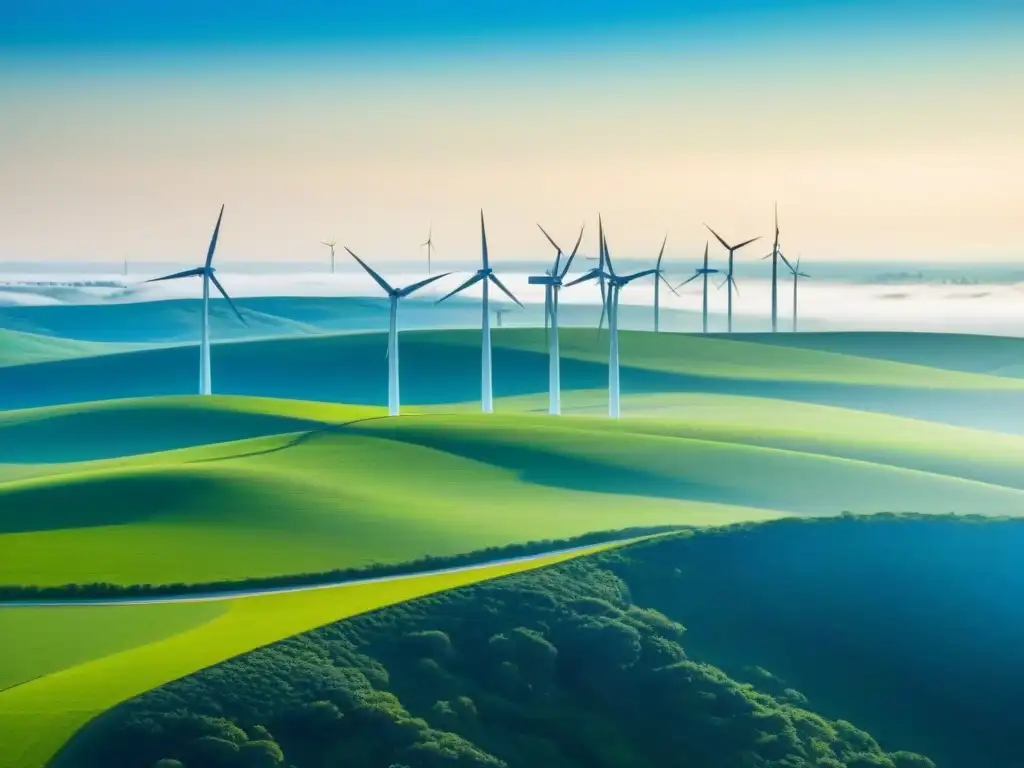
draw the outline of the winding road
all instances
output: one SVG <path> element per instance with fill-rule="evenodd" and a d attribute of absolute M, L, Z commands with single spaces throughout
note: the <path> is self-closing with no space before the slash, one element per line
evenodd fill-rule
<path fill-rule="evenodd" d="M 495 559 L 467 565 L 375 577 L 351 578 L 308 585 L 287 586 L 178 595 L 159 595 L 151 597 L 137 597 L 89 598 L 73 599 L 63 598 L 15 601 L 0 601 L 0 608 L 80 607 L 205 602 L 240 599 L 276 594 L 309 591 L 356 585 L 394 581 L 413 578 L 473 571 L 509 564 L 527 562 L 557 555 L 570 554 L 591 550 L 602 545 L 615 546 L 638 540 L 636 536 L 625 539 L 593 543 L 567 548 L 545 551 L 519 557 Z"/>

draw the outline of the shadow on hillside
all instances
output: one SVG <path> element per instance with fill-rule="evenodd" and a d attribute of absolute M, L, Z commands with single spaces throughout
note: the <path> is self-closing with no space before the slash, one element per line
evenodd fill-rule
<path fill-rule="evenodd" d="M 44 464 L 100 460 L 173 450 L 311 429 L 320 422 L 268 414 L 232 412 L 227 410 L 152 407 L 134 408 L 128 406 L 119 410 L 60 414 L 51 417 L 0 427 L 0 463 Z"/>
<path fill-rule="evenodd" d="M 381 334 L 347 336 L 342 348 L 337 337 L 311 336 L 245 344 L 215 344 L 212 361 L 214 390 L 221 394 L 249 395 L 383 406 L 386 402 L 386 369 Z M 1024 435 L 1024 393 L 1008 391 L 950 391 L 819 383 L 757 381 L 684 375 L 625 366 L 621 370 L 623 394 L 701 392 L 769 398 L 847 407 Z M 0 407 L 13 408 L 141 396 L 193 394 L 195 390 L 197 348 L 182 347 L 7 368 L 0 380 Z M 480 394 L 480 355 L 478 344 L 442 344 L 429 334 L 409 334 L 401 344 L 402 403 L 409 406 L 479 401 Z M 497 398 L 544 393 L 547 387 L 548 361 L 539 331 L 536 350 L 509 349 L 497 345 L 494 350 L 494 393 Z M 604 363 L 565 358 L 561 365 L 564 391 L 603 389 L 607 386 L 607 367 Z"/>

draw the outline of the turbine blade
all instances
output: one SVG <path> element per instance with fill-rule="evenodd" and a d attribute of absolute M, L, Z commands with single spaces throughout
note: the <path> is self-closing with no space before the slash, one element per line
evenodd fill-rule
<path fill-rule="evenodd" d="M 345 249 L 375 281 L 384 291 L 390 295 L 395 290 L 383 278 L 363 261 L 350 249 L 346 245 Z"/>
<path fill-rule="evenodd" d="M 727 250 L 731 250 L 730 247 L 718 233 L 705 223 L 704 226 L 713 234 L 723 247 Z"/>
<path fill-rule="evenodd" d="M 566 287 L 574 285 L 593 279 L 597 278 L 602 276 L 600 270 L 596 269 L 592 269 L 582 276 L 564 284 Z M 604 293 L 603 286 L 602 287 L 602 297 Z"/>
<path fill-rule="evenodd" d="M 667 233 L 663 240 L 659 254 L 657 260 L 656 267 L 660 272 L 660 269 L 667 241 Z"/>
<path fill-rule="evenodd" d="M 605 237 L 604 244 L 604 264 L 607 275 L 615 277 L 615 272 L 613 267 L 607 242 Z"/>
<path fill-rule="evenodd" d="M 584 232 L 585 225 L 581 227 L 579 235 L 575 244 L 562 271 L 557 277 L 563 278 L 568 272 L 572 262 L 578 251 Z"/>
<path fill-rule="evenodd" d="M 730 277 L 727 278 L 728 282 L 731 282 L 733 288 L 737 294 L 738 295 L 740 294 L 737 283 L 736 282 L 734 278 L 730 276 Z"/>
<path fill-rule="evenodd" d="M 400 296 L 405 297 L 433 282 L 447 276 L 452 273 L 444 273 L 427 278 L 404 288 L 398 290 Z"/>
<path fill-rule="evenodd" d="M 481 208 L 480 215 L 482 251 L 482 265 L 484 269 L 489 268 L 489 260 L 483 210 Z"/>
<path fill-rule="evenodd" d="M 733 248 L 734 251 L 739 249 L 762 238 L 759 236 L 750 239 L 741 243 Z"/>
<path fill-rule="evenodd" d="M 497 276 L 492 273 L 488 276 L 491 281 L 511 299 L 521 308 L 524 308 L 522 304 L 507 288 L 500 280 Z"/>
<path fill-rule="evenodd" d="M 659 272 L 657 278 L 664 282 L 664 283 L 676 296 L 680 296 L 679 295 L 676 290 L 671 284 L 665 276 Z"/>
<path fill-rule="evenodd" d="M 212 262 L 219 234 L 222 219 L 225 205 L 222 204 L 208 250 L 205 266 L 209 268 Z"/>
<path fill-rule="evenodd" d="M 779 255 L 780 257 L 786 265 L 791 271 L 794 270 L 794 267 L 782 253 L 783 252 L 779 251 Z"/>
<path fill-rule="evenodd" d="M 479 272 L 475 274 L 461 285 L 434 303 L 438 304 L 453 296 L 480 281 L 484 279 L 484 275 Z"/>
<path fill-rule="evenodd" d="M 686 280 L 682 282 L 676 286 L 676 290 L 692 282 L 700 277 L 701 273 L 698 272 Z"/>
<path fill-rule="evenodd" d="M 209 276 L 211 281 L 215 286 L 227 302 L 238 318 L 244 325 L 248 326 L 247 322 L 239 311 L 230 297 L 215 275 L 211 273 Z"/>
<path fill-rule="evenodd" d="M 562 252 L 562 250 L 549 234 L 538 222 L 537 225 L 540 230 L 544 235 L 548 241 L 556 250 L 560 255 Z"/>
<path fill-rule="evenodd" d="M 147 283 L 177 279 L 195 276 L 202 276 L 205 272 L 205 268 L 200 267 L 169 275 L 144 281 Z"/>
<path fill-rule="evenodd" d="M 623 283 L 627 283 L 637 279 L 658 273 L 658 269 L 649 269 L 618 278 Z"/>

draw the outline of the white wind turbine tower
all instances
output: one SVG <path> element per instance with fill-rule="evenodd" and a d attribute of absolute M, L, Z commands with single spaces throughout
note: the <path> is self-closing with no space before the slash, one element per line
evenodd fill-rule
<path fill-rule="evenodd" d="M 708 275 L 719 273 L 719 269 L 708 269 L 708 243 L 706 242 L 703 261 L 703 267 L 696 269 L 693 276 L 676 286 L 677 290 L 699 277 L 703 277 L 702 326 L 702 332 L 707 335 L 708 329 Z"/>
<path fill-rule="evenodd" d="M 209 246 L 205 266 L 145 281 L 146 283 L 198 276 L 203 277 L 202 322 L 202 332 L 200 350 L 199 395 L 210 395 L 212 391 L 210 356 L 209 310 L 210 286 L 211 281 L 222 295 L 241 322 L 248 325 L 217 278 L 212 263 L 224 210 L 224 205 L 222 205 Z"/>
<path fill-rule="evenodd" d="M 618 419 L 620 411 L 619 351 L 617 333 L 618 329 L 617 316 L 619 295 L 622 288 L 634 280 L 657 273 L 654 268 L 623 276 L 617 275 L 614 270 L 599 216 L 599 240 L 601 247 L 601 259 L 602 267 L 591 270 L 583 276 L 566 284 L 568 286 L 594 279 L 605 279 L 607 286 L 607 307 L 608 311 L 610 344 L 609 351 L 609 417 Z"/>
<path fill-rule="evenodd" d="M 493 412 L 493 388 L 489 296 L 489 284 L 493 283 L 522 309 L 522 304 L 505 286 L 498 278 L 489 264 L 489 259 L 483 211 L 481 210 L 480 217 L 482 257 L 482 267 L 470 279 L 437 301 L 440 303 L 479 282 L 482 288 L 482 390 L 481 394 L 482 412 L 487 413 Z"/>
<path fill-rule="evenodd" d="M 558 320 L 558 295 L 564 279 L 579 248 L 584 230 L 582 226 L 575 245 L 564 266 L 560 268 L 560 263 L 563 252 L 543 227 L 537 224 L 542 233 L 556 250 L 556 256 L 553 266 L 542 276 L 532 276 L 527 279 L 530 284 L 545 285 L 545 330 L 550 319 L 550 333 L 547 338 L 549 354 L 549 414 L 560 415 L 560 362 Z"/>
<path fill-rule="evenodd" d="M 332 239 L 331 241 L 321 241 L 321 245 L 322 244 L 330 248 L 330 252 L 331 266 L 330 270 L 333 275 L 335 272 L 335 252 L 336 240 Z"/>
<path fill-rule="evenodd" d="M 390 416 L 398 416 L 400 409 L 399 378 L 399 358 L 397 316 L 399 301 L 431 283 L 444 277 L 449 273 L 439 274 L 402 288 L 395 288 L 364 262 L 347 246 L 345 249 L 389 296 L 390 302 L 388 345 L 386 355 L 388 359 L 388 407 Z"/>

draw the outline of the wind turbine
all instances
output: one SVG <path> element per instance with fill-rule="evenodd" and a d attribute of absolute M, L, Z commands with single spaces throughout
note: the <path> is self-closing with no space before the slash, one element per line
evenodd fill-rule
<path fill-rule="evenodd" d="M 773 249 L 771 254 L 772 262 L 772 301 L 771 305 L 772 317 L 772 331 L 777 333 L 777 319 L 778 315 L 777 296 L 777 278 L 779 247 L 779 231 L 778 220 L 777 203 L 776 201 L 774 214 L 775 230 Z"/>
<path fill-rule="evenodd" d="M 601 225 L 601 217 L 599 213 L 599 256 L 584 256 L 584 260 L 593 261 L 595 260 L 600 261 L 598 267 L 593 270 L 601 273 L 598 277 L 602 301 L 602 311 L 599 322 L 598 333 L 599 338 L 604 322 L 607 306 L 607 300 L 606 277 L 603 270 L 604 260 L 604 240 L 603 231 Z"/>
<path fill-rule="evenodd" d="M 489 286 L 491 282 L 522 308 L 522 304 L 505 286 L 498 278 L 489 264 L 489 260 L 483 210 L 480 214 L 482 256 L 482 266 L 471 278 L 436 302 L 440 303 L 470 287 L 478 282 L 482 282 L 482 390 L 481 394 L 482 412 L 487 413 L 493 412 L 493 389 L 489 297 Z"/>
<path fill-rule="evenodd" d="M 434 246 L 432 239 L 432 224 L 431 222 L 428 232 L 428 239 L 420 245 L 427 248 L 427 270 L 429 276 L 431 273 L 431 257 Z"/>
<path fill-rule="evenodd" d="M 560 360 L 558 326 L 558 295 L 564 279 L 576 255 L 585 229 L 581 227 L 580 233 L 572 251 L 566 261 L 564 267 L 560 267 L 561 258 L 563 254 L 562 250 L 539 223 L 538 227 L 556 251 L 556 257 L 553 266 L 542 276 L 532 276 L 528 278 L 529 284 L 545 285 L 545 330 L 547 331 L 549 318 L 551 331 L 546 340 L 549 352 L 549 415 L 560 415 Z"/>
<path fill-rule="evenodd" d="M 800 270 L 800 258 L 798 257 L 795 267 L 788 262 L 783 255 L 783 260 L 789 268 L 793 277 L 793 304 L 792 327 L 793 332 L 797 332 L 797 309 L 798 281 L 800 277 L 810 278 L 810 276 Z"/>
<path fill-rule="evenodd" d="M 624 286 L 635 280 L 656 273 L 654 268 L 627 275 L 617 275 L 614 270 L 599 217 L 599 238 L 601 245 L 602 267 L 592 269 L 581 277 L 566 284 L 568 286 L 594 279 L 604 279 L 607 283 L 607 302 L 610 341 L 609 354 L 609 417 L 618 418 L 620 414 L 620 396 L 619 353 L 617 333 L 618 327 L 617 318 L 619 294 Z"/>
<path fill-rule="evenodd" d="M 654 290 L 654 330 L 657 334 L 660 329 L 660 285 L 663 281 L 673 293 L 678 296 L 678 294 L 664 275 L 661 265 L 667 240 L 667 234 L 666 234 L 659 253 L 654 273 L 655 277 Z"/>
<path fill-rule="evenodd" d="M 331 241 L 321 241 L 322 244 L 330 248 L 331 268 L 331 273 L 334 274 L 335 272 L 335 252 L 336 240 L 332 239 Z"/>
<path fill-rule="evenodd" d="M 504 315 L 512 310 L 508 308 L 495 308 L 496 324 L 497 327 L 503 327 L 502 319 Z"/>
<path fill-rule="evenodd" d="M 728 321 L 728 332 L 732 333 L 732 318 L 733 290 L 735 289 L 734 270 L 734 255 L 735 251 L 759 239 L 760 236 L 752 238 L 734 246 L 730 245 L 709 226 L 705 222 L 705 225 L 728 252 L 728 266 L 726 279 L 724 284 L 728 284 L 728 303 L 727 307 Z"/>
<path fill-rule="evenodd" d="M 708 275 L 719 273 L 719 269 L 708 269 L 708 244 L 706 240 L 703 263 L 703 267 L 696 269 L 694 275 L 689 278 L 685 281 L 676 286 L 676 290 L 691 282 L 699 277 L 703 277 L 702 330 L 705 335 L 708 331 Z"/>
<path fill-rule="evenodd" d="M 394 416 L 399 415 L 400 406 L 399 389 L 399 358 L 397 317 L 399 301 L 431 283 L 444 277 L 449 273 L 439 274 L 402 288 L 395 288 L 357 256 L 350 248 L 344 248 L 389 296 L 390 302 L 388 346 L 387 350 L 388 366 L 388 403 L 389 415 Z"/>
<path fill-rule="evenodd" d="M 242 323 L 248 325 L 217 278 L 212 264 L 224 210 L 224 205 L 222 205 L 209 246 L 204 266 L 145 281 L 146 283 L 198 276 L 203 277 L 202 322 L 202 331 L 200 351 L 199 395 L 208 395 L 212 394 L 210 356 L 209 309 L 210 285 L 211 281 Z"/>

